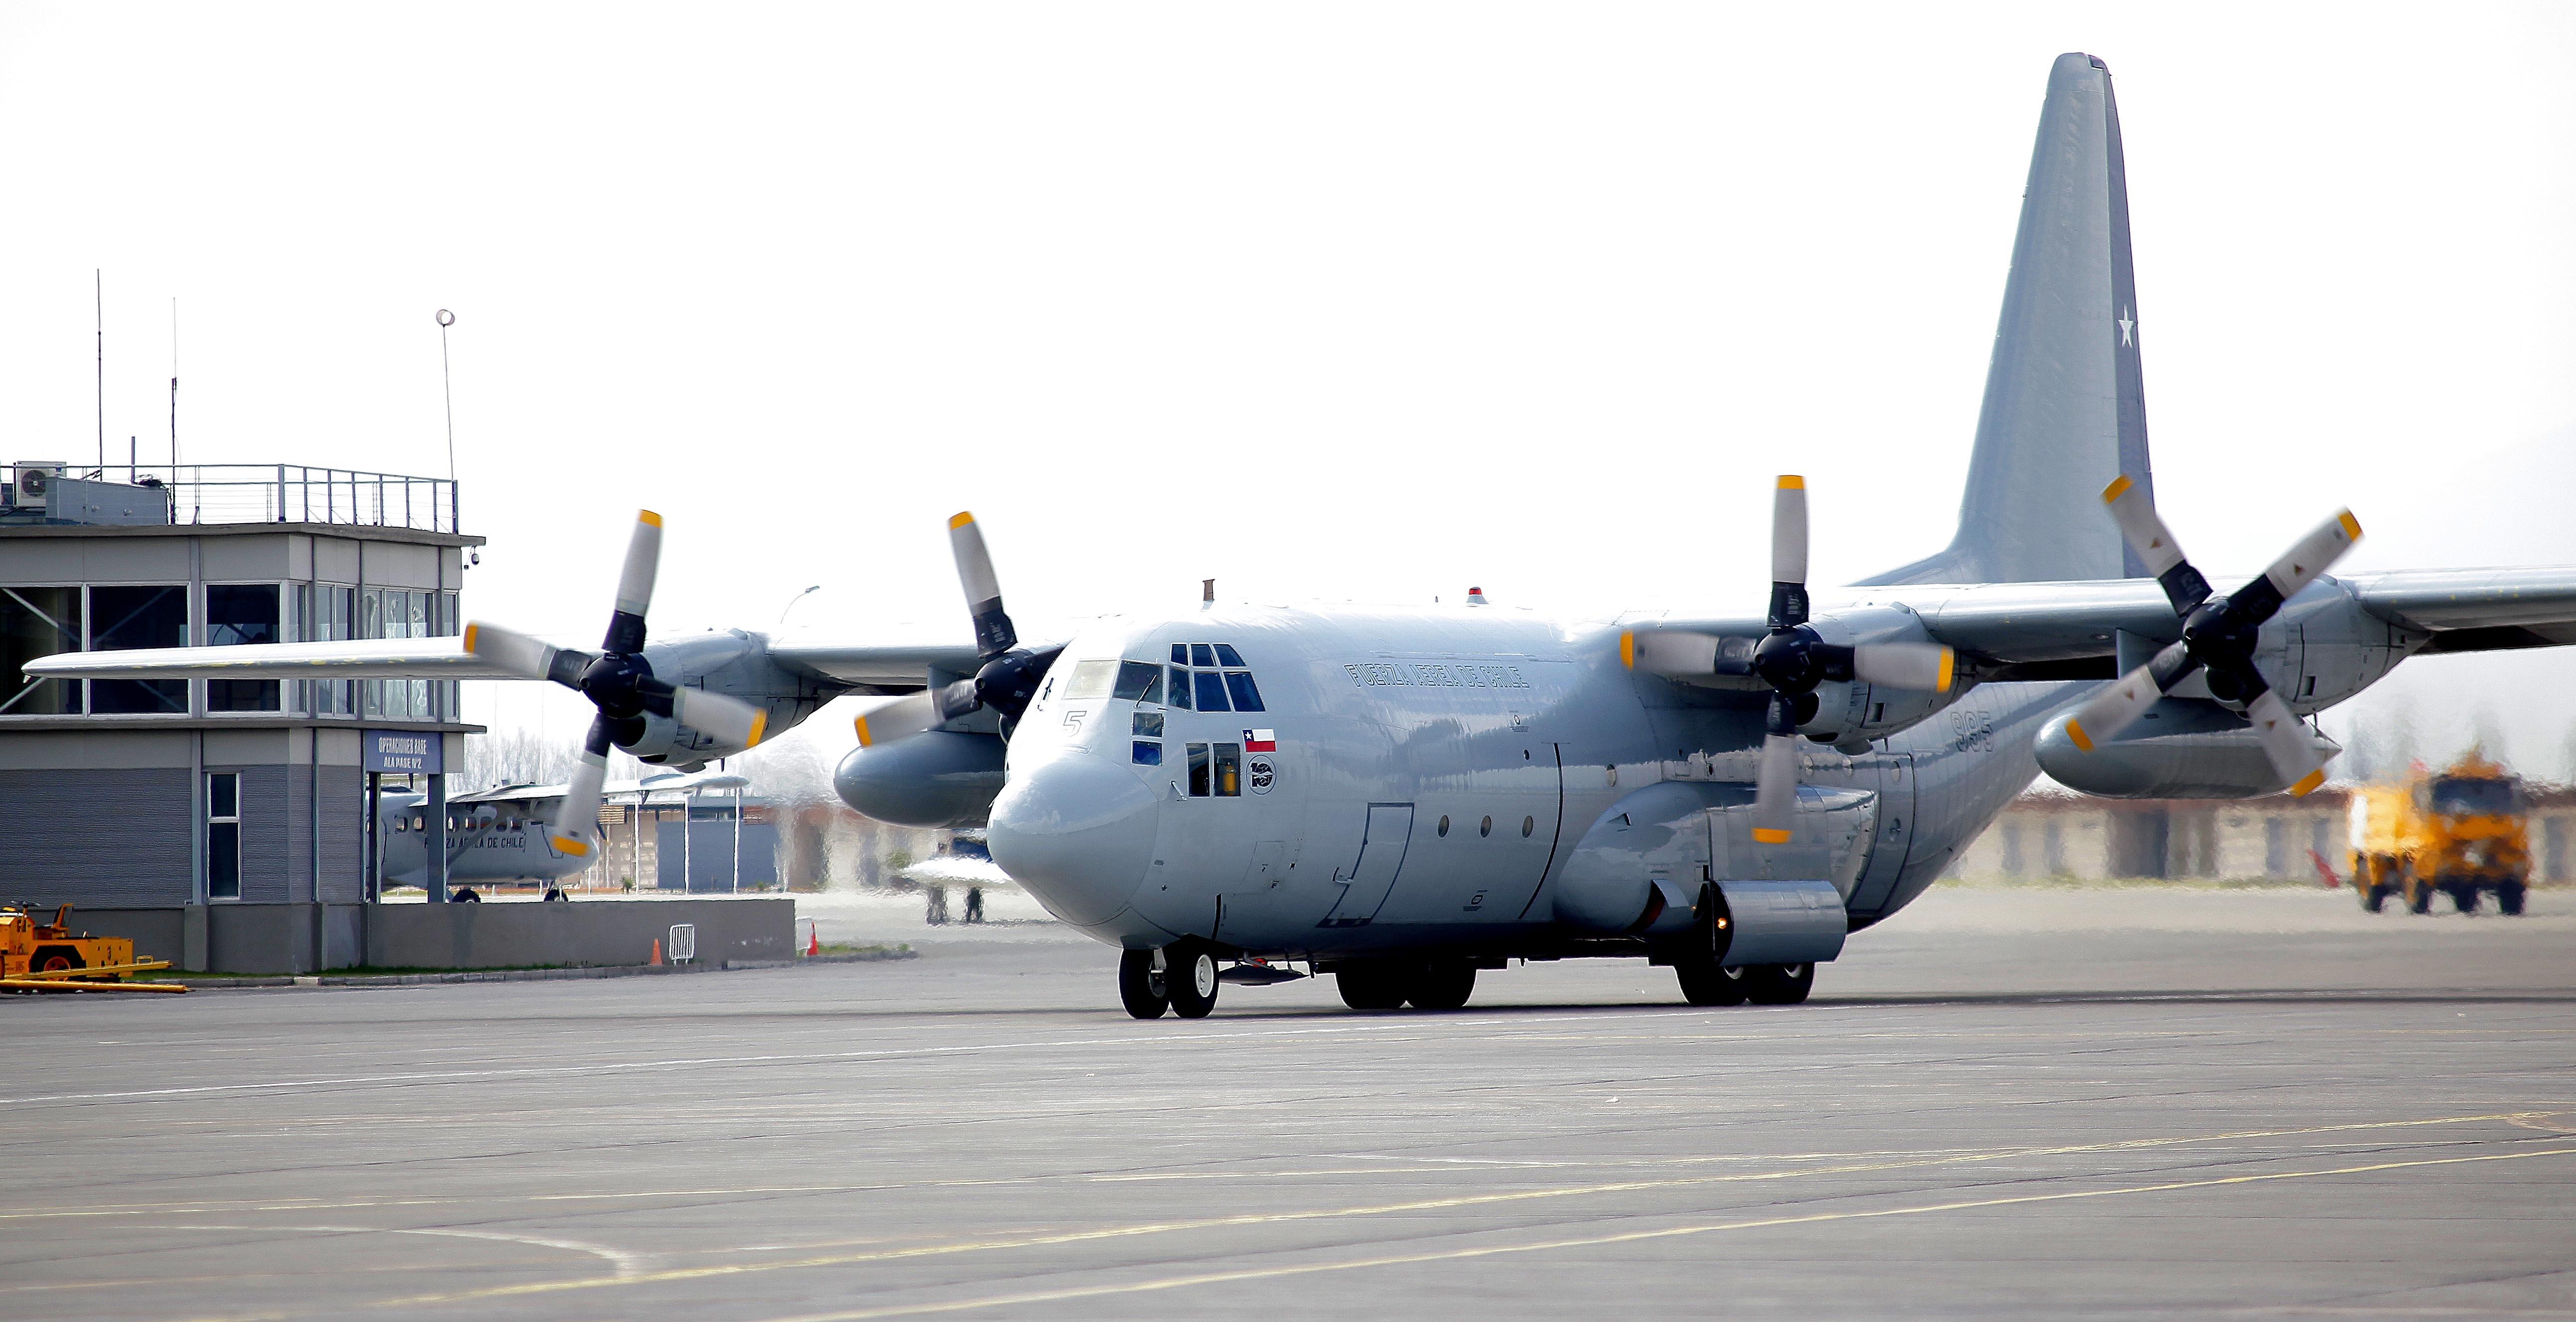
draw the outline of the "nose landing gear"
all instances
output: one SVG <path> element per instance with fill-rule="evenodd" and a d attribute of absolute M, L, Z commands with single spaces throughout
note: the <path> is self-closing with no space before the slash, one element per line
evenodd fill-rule
<path fill-rule="evenodd" d="M 1131 1017 L 1148 1020 L 1160 1018 L 1167 1008 L 1183 1019 L 1205 1018 L 1215 1007 L 1220 981 L 1216 957 L 1212 950 L 1193 942 L 1181 942 L 1159 950 L 1128 950 L 1121 955 L 1119 980 L 1122 1003 Z"/>

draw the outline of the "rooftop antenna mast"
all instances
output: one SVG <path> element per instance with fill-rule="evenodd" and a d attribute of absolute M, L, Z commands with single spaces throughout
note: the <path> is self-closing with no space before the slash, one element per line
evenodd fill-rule
<path fill-rule="evenodd" d="M 171 483 L 176 483 L 178 448 L 176 421 L 179 381 L 178 369 L 179 355 L 179 324 L 178 301 L 175 296 L 171 299 L 172 321 L 172 375 L 170 379 L 170 448 Z"/>
<path fill-rule="evenodd" d="M 446 309 L 440 309 L 435 316 L 441 332 L 443 401 L 445 405 L 447 442 L 450 465 L 450 482 L 457 478 L 453 431 L 452 381 L 449 363 L 448 328 L 454 324 L 454 314 Z"/>
<path fill-rule="evenodd" d="M 103 341 L 103 270 L 94 268 L 94 297 L 97 355 L 97 439 L 99 472 L 93 475 L 103 477 L 105 465 L 104 434 L 104 364 Z"/>

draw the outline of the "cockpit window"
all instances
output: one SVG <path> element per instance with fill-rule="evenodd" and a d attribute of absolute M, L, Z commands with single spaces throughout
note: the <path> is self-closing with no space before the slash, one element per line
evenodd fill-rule
<path fill-rule="evenodd" d="M 1174 668 L 1169 673 L 1169 705 L 1184 710 L 1193 709 L 1192 696 L 1188 670 Z M 1175 651 L 1182 646 L 1176 644 Z"/>
<path fill-rule="evenodd" d="M 1162 700 L 1162 667 L 1152 663 L 1133 661 L 1121 661 L 1115 689 L 1112 695 L 1116 699 L 1159 704 Z"/>
<path fill-rule="evenodd" d="M 1065 695 L 1068 700 L 1093 699 L 1109 696 L 1117 678 L 1121 663 L 1113 658 L 1078 661 L 1066 686 Z"/>
<path fill-rule="evenodd" d="M 1245 664 L 1236 650 L 1230 645 L 1221 643 L 1214 645 L 1217 663 L 1226 667 L 1241 667 Z"/>
<path fill-rule="evenodd" d="M 1230 709 L 1223 678 L 1217 671 L 1196 671 L 1194 677 L 1197 710 L 1204 712 L 1223 712 Z M 1206 650 L 1202 644 L 1198 650 Z"/>
<path fill-rule="evenodd" d="M 1201 668 L 1212 667 L 1217 664 L 1211 647 L 1206 644 L 1190 644 L 1191 664 Z"/>
<path fill-rule="evenodd" d="M 1223 676 L 1232 700 L 1233 710 L 1240 712 L 1263 712 L 1264 707 L 1252 676 L 1248 671 L 1226 671 Z"/>
<path fill-rule="evenodd" d="M 1170 646 L 1169 664 L 1176 666 L 1185 666 L 1189 664 L 1187 644 L 1175 643 Z"/>

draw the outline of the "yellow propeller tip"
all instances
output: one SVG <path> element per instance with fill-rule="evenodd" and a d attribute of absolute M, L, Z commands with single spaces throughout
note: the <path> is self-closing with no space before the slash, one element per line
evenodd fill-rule
<path fill-rule="evenodd" d="M 2082 728 L 2079 722 L 2070 720 L 2067 726 L 2067 732 L 2070 739 L 2083 751 L 2090 752 L 2094 750 L 2095 745 L 2092 739 Z"/>
<path fill-rule="evenodd" d="M 1624 668 L 1633 669 L 1635 664 L 1635 635 L 1631 632 L 1623 632 L 1620 637 L 1620 653 Z"/>
<path fill-rule="evenodd" d="M 1788 843 L 1791 838 L 1791 831 L 1756 827 L 1752 832 L 1753 839 L 1758 843 L 1775 845 Z"/>
<path fill-rule="evenodd" d="M 2289 793 L 2294 797 L 2303 797 L 2321 786 L 2325 780 L 2325 771 L 2321 768 L 2311 772 L 2290 788 Z"/>
<path fill-rule="evenodd" d="M 2362 529 L 2354 515 L 2348 509 L 2341 512 L 2339 516 L 2339 521 L 2348 538 L 2357 542 L 2362 537 Z"/>
<path fill-rule="evenodd" d="M 1802 475 L 1784 474 L 1779 476 L 1777 485 L 1779 489 L 1787 490 L 1792 489 L 1804 490 L 1805 484 Z"/>
<path fill-rule="evenodd" d="M 463 639 L 463 650 L 470 654 L 475 653 L 477 649 L 477 640 L 479 632 L 479 623 L 469 623 L 464 630 Z"/>
<path fill-rule="evenodd" d="M 857 739 L 863 747 L 872 746 L 872 740 L 866 716 L 860 716 L 854 719 L 854 726 Z"/>
<path fill-rule="evenodd" d="M 551 837 L 551 842 L 558 851 L 576 857 L 587 857 L 592 850 L 587 842 L 561 836 Z"/>
<path fill-rule="evenodd" d="M 745 748 L 757 746 L 765 736 L 767 723 L 767 713 L 765 709 L 755 713 Z"/>
<path fill-rule="evenodd" d="M 663 517 L 658 513 L 649 509 L 639 511 L 639 522 L 658 528 L 663 527 Z"/>
<path fill-rule="evenodd" d="M 2106 504 L 2114 502 L 2134 486 L 2134 481 L 2127 475 L 2123 474 L 2118 476 L 2103 490 L 2102 499 Z"/>
<path fill-rule="evenodd" d="M 1936 682 L 1936 692 L 1947 693 L 1952 687 L 1955 675 L 1955 651 L 1946 647 L 1942 650 Z"/>
<path fill-rule="evenodd" d="M 967 511 L 962 511 L 952 516 L 948 524 L 949 529 L 953 530 L 973 524 L 975 521 L 971 513 Z"/>

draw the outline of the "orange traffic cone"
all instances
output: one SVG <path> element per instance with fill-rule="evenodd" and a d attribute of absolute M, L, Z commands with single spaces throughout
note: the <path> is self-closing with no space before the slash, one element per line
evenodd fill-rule
<path fill-rule="evenodd" d="M 809 946 L 805 952 L 807 956 L 818 956 L 822 953 L 819 944 L 819 925 L 809 927 Z"/>
<path fill-rule="evenodd" d="M 656 966 L 662 966 L 664 961 L 661 942 L 657 937 L 652 944 L 652 951 L 649 965 Z"/>

